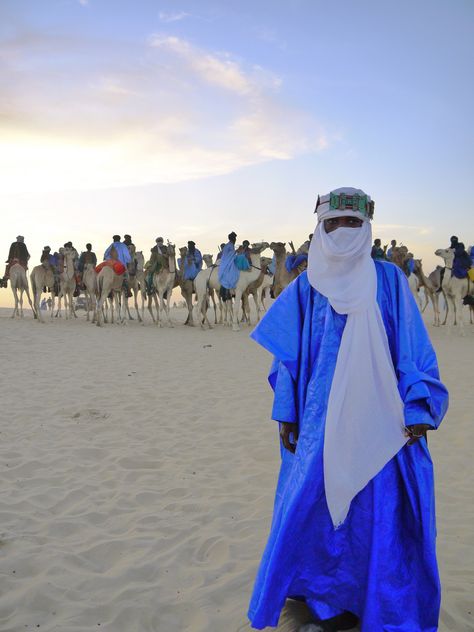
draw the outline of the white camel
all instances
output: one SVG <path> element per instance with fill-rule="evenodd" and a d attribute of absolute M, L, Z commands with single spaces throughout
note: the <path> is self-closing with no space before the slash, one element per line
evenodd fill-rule
<path fill-rule="evenodd" d="M 269 243 L 264 242 L 256 244 L 253 244 L 250 250 L 251 268 L 247 271 L 240 271 L 236 287 L 232 292 L 235 298 L 235 307 L 233 310 L 231 300 L 224 301 L 224 324 L 232 322 L 232 327 L 235 332 L 240 330 L 238 321 L 241 301 L 244 292 L 250 284 L 257 280 L 260 274 L 260 253 L 264 250 L 269 247 Z M 201 314 L 201 325 L 203 328 L 206 323 L 210 329 L 211 326 L 207 317 L 208 301 L 208 290 L 212 289 L 219 292 L 221 288 L 218 276 L 218 265 L 217 267 L 201 271 L 196 278 L 194 282 L 197 296 L 196 308 Z"/>
<path fill-rule="evenodd" d="M 13 263 L 10 267 L 10 283 L 14 298 L 15 304 L 12 318 L 18 317 L 23 319 L 23 294 L 26 293 L 30 306 L 33 312 L 34 318 L 36 318 L 36 312 L 31 299 L 26 271 L 19 263 Z"/>
<path fill-rule="evenodd" d="M 448 304 L 450 303 L 453 309 L 454 315 L 454 325 L 459 324 L 461 334 L 464 334 L 463 300 L 473 289 L 468 277 L 463 279 L 459 279 L 452 274 L 453 263 L 455 254 L 454 249 L 438 249 L 434 253 L 445 261 L 445 273 L 443 277 L 442 286 Z"/>
<path fill-rule="evenodd" d="M 258 279 L 261 273 L 260 258 L 261 252 L 269 248 L 269 244 L 265 241 L 260 243 L 252 244 L 250 251 L 251 268 L 248 270 L 240 271 L 238 282 L 234 291 L 235 305 L 232 316 L 232 327 L 233 331 L 239 331 L 240 329 L 239 323 L 240 309 L 242 296 L 248 287 Z"/>
<path fill-rule="evenodd" d="M 112 303 L 111 322 L 114 323 L 114 306 L 117 315 L 116 322 L 120 323 L 124 321 L 124 315 L 121 314 L 121 305 L 120 301 L 124 277 L 124 274 L 116 274 L 112 267 L 108 266 L 104 266 L 97 275 L 98 299 L 96 311 L 97 316 L 96 321 L 97 326 L 102 326 L 104 315 L 103 309 L 109 295 L 112 293 Z"/>
<path fill-rule="evenodd" d="M 151 301 L 153 299 L 157 313 L 156 323 L 161 327 L 163 326 L 163 316 L 166 315 L 169 327 L 174 327 L 170 317 L 170 304 L 172 291 L 175 283 L 176 275 L 175 245 L 168 243 L 167 248 L 167 253 L 163 258 L 163 266 L 158 272 L 153 275 L 153 284 L 156 292 L 149 297 L 148 308 L 153 316 Z"/>
<path fill-rule="evenodd" d="M 46 261 L 34 267 L 30 275 L 31 286 L 33 295 L 34 309 L 40 323 L 44 323 L 42 312 L 40 305 L 41 295 L 44 288 L 49 288 L 51 296 L 51 318 L 53 318 L 55 303 L 55 283 L 54 272 L 50 264 Z"/>
<path fill-rule="evenodd" d="M 242 299 L 243 320 L 250 326 L 251 324 L 251 319 L 249 297 L 251 294 L 255 304 L 257 316 L 257 321 L 260 321 L 260 312 L 265 310 L 264 309 L 260 301 L 261 296 L 260 292 L 263 284 L 267 277 L 271 279 L 271 284 L 274 278 L 267 274 L 267 270 L 273 259 L 266 257 L 260 257 L 260 275 L 254 282 L 249 285 L 243 294 Z"/>
<path fill-rule="evenodd" d="M 86 317 L 87 321 L 90 321 L 90 311 L 92 311 L 92 323 L 96 323 L 97 312 L 96 314 L 98 292 L 97 279 L 97 275 L 94 264 L 88 262 L 84 267 L 82 280 L 85 288 L 84 292 L 86 301 L 86 307 L 87 313 Z"/>
<path fill-rule="evenodd" d="M 63 256 L 63 269 L 59 276 L 60 283 L 60 287 L 58 299 L 58 307 L 56 315 L 57 316 L 61 314 L 61 300 L 63 296 L 64 298 L 65 312 L 66 318 L 77 318 L 74 307 L 73 295 L 76 289 L 76 281 L 74 263 L 75 256 L 74 251 L 68 248 L 61 248 L 60 252 Z"/>
<path fill-rule="evenodd" d="M 133 295 L 135 309 L 137 314 L 137 318 L 140 323 L 144 324 L 144 312 L 147 295 L 146 294 L 145 276 L 144 267 L 144 256 L 142 251 L 136 251 L 134 256 L 135 272 L 129 275 L 128 285 Z M 129 319 L 132 319 L 129 308 L 128 301 L 128 297 L 124 291 L 124 298 L 125 306 Z M 141 296 L 141 315 L 138 303 L 138 296 Z"/>

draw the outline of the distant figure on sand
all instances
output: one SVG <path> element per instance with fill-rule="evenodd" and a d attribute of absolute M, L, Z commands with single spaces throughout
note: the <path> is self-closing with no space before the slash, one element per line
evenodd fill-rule
<path fill-rule="evenodd" d="M 19 263 L 26 271 L 28 267 L 28 260 L 30 259 L 30 255 L 24 241 L 24 236 L 20 235 L 16 237 L 16 241 L 11 244 L 6 262 L 6 266 L 4 276 L 0 281 L 0 287 L 7 287 L 7 283 L 9 278 L 10 267 L 15 263 Z"/>
<path fill-rule="evenodd" d="M 335 632 L 359 626 L 360 632 L 435 632 L 438 628 L 440 587 L 437 564 L 433 467 L 426 441 L 427 431 L 438 427 L 447 409 L 449 395 L 440 380 L 435 353 L 403 272 L 397 267 L 371 257 L 373 202 L 362 190 L 343 188 L 317 199 L 318 221 L 309 252 L 308 268 L 280 294 L 251 336 L 275 357 L 268 378 L 274 393 L 272 418 L 280 423 L 281 461 L 269 538 L 258 572 L 249 609 L 249 618 L 254 629 L 276 626 L 286 598 L 305 601 L 314 619 L 301 627 L 299 632 Z"/>

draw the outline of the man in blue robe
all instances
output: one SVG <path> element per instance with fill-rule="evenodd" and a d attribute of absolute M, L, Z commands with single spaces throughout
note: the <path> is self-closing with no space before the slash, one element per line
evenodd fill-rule
<path fill-rule="evenodd" d="M 113 242 L 106 250 L 104 254 L 104 260 L 109 260 L 113 258 L 112 255 L 114 249 L 118 259 L 126 268 L 132 260 L 129 249 L 126 244 L 121 242 L 121 237 L 118 235 L 113 235 Z"/>
<path fill-rule="evenodd" d="M 183 268 L 183 279 L 193 281 L 202 268 L 202 253 L 197 249 L 194 241 L 187 241 L 188 244 L 186 254 L 181 261 L 178 261 L 178 265 Z"/>
<path fill-rule="evenodd" d="M 403 272 L 391 263 L 370 259 L 373 203 L 360 189 L 339 189 L 318 200 L 318 224 L 309 254 L 308 269 L 284 290 L 251 335 L 275 357 L 268 378 L 274 393 L 272 418 L 280 423 L 281 465 L 269 538 L 258 572 L 249 609 L 252 628 L 276 626 L 287 597 L 306 601 L 314 620 L 301 628 L 306 632 L 334 632 L 351 629 L 359 623 L 361 632 L 437 632 L 441 592 L 436 559 L 433 467 L 426 441 L 426 430 L 437 428 L 447 410 L 448 393 L 440 381 L 435 353 Z"/>
<path fill-rule="evenodd" d="M 236 287 L 240 274 L 239 270 L 235 264 L 236 253 L 235 246 L 237 235 L 235 232 L 231 232 L 228 236 L 228 242 L 222 250 L 222 254 L 218 268 L 218 278 L 221 285 L 221 296 L 224 300 L 228 300 L 230 297 L 230 291 Z"/>

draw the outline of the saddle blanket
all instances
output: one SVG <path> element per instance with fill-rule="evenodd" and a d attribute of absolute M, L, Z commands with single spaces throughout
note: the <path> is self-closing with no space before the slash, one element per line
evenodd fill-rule
<path fill-rule="evenodd" d="M 106 260 L 101 263 L 97 266 L 96 266 L 95 270 L 97 274 L 105 267 L 111 267 L 117 275 L 121 275 L 125 273 L 126 267 L 119 261 L 110 260 Z"/>

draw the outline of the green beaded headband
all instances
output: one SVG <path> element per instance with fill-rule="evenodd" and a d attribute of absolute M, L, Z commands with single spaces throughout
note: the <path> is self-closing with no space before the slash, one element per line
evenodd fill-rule
<path fill-rule="evenodd" d="M 367 195 L 352 195 L 344 193 L 338 194 L 330 192 L 328 202 L 321 202 L 319 195 L 318 197 L 314 213 L 317 212 L 318 207 L 322 204 L 329 203 L 329 207 L 334 210 L 350 210 L 354 212 L 359 212 L 370 220 L 372 220 L 374 213 L 374 201 L 370 200 Z"/>

